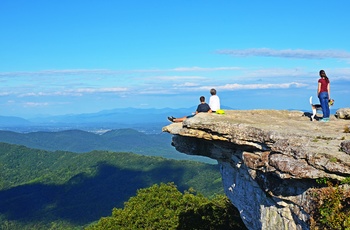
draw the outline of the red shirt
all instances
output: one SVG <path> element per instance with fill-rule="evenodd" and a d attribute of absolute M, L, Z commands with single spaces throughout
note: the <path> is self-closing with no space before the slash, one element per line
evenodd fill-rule
<path fill-rule="evenodd" d="M 320 84 L 321 82 L 320 92 L 328 92 L 328 91 L 327 87 L 329 83 L 328 83 L 326 79 L 322 78 L 321 77 L 318 81 Z"/>

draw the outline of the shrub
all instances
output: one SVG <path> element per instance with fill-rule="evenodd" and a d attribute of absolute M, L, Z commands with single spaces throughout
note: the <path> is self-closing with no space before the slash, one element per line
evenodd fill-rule
<path fill-rule="evenodd" d="M 311 228 L 316 230 L 321 229 L 350 229 L 350 192 L 342 187 L 337 185 L 333 185 L 332 183 L 328 182 L 328 186 L 324 188 L 319 189 L 314 193 L 314 197 L 313 201 L 315 205 L 315 209 L 311 216 Z"/>
<path fill-rule="evenodd" d="M 344 129 L 344 133 L 350 133 L 350 126 L 345 126 Z"/>

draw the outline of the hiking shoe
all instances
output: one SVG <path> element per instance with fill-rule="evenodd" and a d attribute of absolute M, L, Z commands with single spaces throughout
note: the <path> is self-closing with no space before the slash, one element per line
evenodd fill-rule
<path fill-rule="evenodd" d="M 174 121 L 174 117 L 167 117 L 167 118 L 169 121 L 174 122 L 173 119 Z"/>
<path fill-rule="evenodd" d="M 321 122 L 329 122 L 329 119 L 325 118 L 324 118 L 319 121 Z"/>

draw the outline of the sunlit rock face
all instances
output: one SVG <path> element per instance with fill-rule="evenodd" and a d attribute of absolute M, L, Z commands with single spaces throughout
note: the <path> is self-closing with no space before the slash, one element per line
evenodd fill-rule
<path fill-rule="evenodd" d="M 163 131 L 173 134 L 172 144 L 178 151 L 188 154 L 206 156 L 217 160 L 220 167 L 225 193 L 240 212 L 243 221 L 249 229 L 309 229 L 310 214 L 312 210 L 311 200 L 312 190 L 319 187 L 315 179 L 324 177 L 341 180 L 350 175 L 350 157 L 341 146 L 347 146 L 350 139 L 350 134 L 344 132 L 344 128 L 347 124 L 346 120 L 331 117 L 330 122 L 326 123 L 311 121 L 307 113 L 295 111 L 257 110 L 242 111 L 230 110 L 223 115 L 215 114 L 199 114 L 180 123 L 174 123 L 163 127 Z"/>
<path fill-rule="evenodd" d="M 350 119 L 350 108 L 340 108 L 342 109 L 338 109 L 336 112 L 335 116 L 340 119 Z"/>

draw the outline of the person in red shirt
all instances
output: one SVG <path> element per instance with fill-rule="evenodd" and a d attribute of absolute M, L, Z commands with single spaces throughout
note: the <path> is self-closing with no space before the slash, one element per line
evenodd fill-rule
<path fill-rule="evenodd" d="M 329 105 L 330 93 L 330 83 L 329 79 L 326 74 L 324 70 L 320 70 L 319 72 L 320 78 L 318 81 L 318 87 L 317 94 L 322 108 L 323 118 L 319 121 L 323 122 L 327 122 L 329 121 L 330 113 Z"/>

